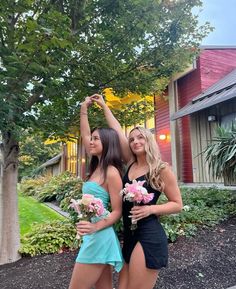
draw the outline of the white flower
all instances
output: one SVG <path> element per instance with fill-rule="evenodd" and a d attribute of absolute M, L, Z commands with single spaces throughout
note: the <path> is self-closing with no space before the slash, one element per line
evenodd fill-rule
<path fill-rule="evenodd" d="M 184 211 L 190 211 L 190 206 L 188 205 L 184 205 L 183 208 Z"/>

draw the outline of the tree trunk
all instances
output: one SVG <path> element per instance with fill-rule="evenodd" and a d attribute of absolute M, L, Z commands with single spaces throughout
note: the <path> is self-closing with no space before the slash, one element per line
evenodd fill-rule
<path fill-rule="evenodd" d="M 2 171 L 0 183 L 0 264 L 10 263 L 16 261 L 20 258 L 20 254 L 18 252 L 20 245 L 20 235 L 18 215 L 18 208 L 17 187 L 18 165 L 18 161 L 19 145 L 10 132 L 2 133 L 3 143 L 1 144 L 2 164 Z"/>

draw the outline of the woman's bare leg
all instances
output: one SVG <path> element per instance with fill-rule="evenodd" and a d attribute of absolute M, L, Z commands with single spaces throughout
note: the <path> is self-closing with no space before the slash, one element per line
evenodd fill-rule
<path fill-rule="evenodd" d="M 153 289 L 154 286 L 156 282 L 158 275 L 158 271 L 154 269 L 150 269 L 146 267 L 145 257 L 144 254 L 143 249 L 140 243 L 138 242 L 135 247 L 133 251 L 130 259 L 128 275 L 128 285 L 126 289 Z"/>
<path fill-rule="evenodd" d="M 122 269 L 119 274 L 118 285 L 118 289 L 127 289 L 128 283 L 129 267 L 130 266 L 126 263 L 124 263 L 124 265 Z"/>
<path fill-rule="evenodd" d="M 96 283 L 95 285 L 95 289 L 111 289 L 113 288 L 112 283 L 112 267 L 109 265 L 105 265 L 105 267 L 100 277 Z"/>
<path fill-rule="evenodd" d="M 69 289 L 90 289 L 94 286 L 101 276 L 104 269 L 106 265 L 102 264 L 87 264 L 75 263 L 69 287 Z"/>

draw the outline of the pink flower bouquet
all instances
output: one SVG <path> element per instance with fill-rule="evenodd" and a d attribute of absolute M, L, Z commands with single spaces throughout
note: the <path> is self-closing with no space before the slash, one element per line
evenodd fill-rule
<path fill-rule="evenodd" d="M 72 199 L 71 198 L 71 203 L 70 207 L 74 209 L 74 210 L 77 214 L 77 219 L 79 220 L 92 221 L 93 218 L 98 217 L 107 216 L 109 212 L 105 209 L 103 203 L 101 199 L 97 198 L 90 194 L 83 194 L 81 199 L 76 200 Z M 76 237 L 78 240 L 80 237 L 78 234 Z"/>
<path fill-rule="evenodd" d="M 123 200 L 126 200 L 130 202 L 133 202 L 134 205 L 137 205 L 141 203 L 141 202 L 145 204 L 149 202 L 153 199 L 154 195 L 153 193 L 148 193 L 146 189 L 146 188 L 143 187 L 143 184 L 146 182 L 144 181 L 139 181 L 133 180 L 131 184 L 126 182 L 125 187 L 122 191 L 121 189 L 121 195 L 123 196 Z M 137 221 L 132 219 L 131 220 L 132 223 L 131 230 L 133 230 L 137 228 Z"/>

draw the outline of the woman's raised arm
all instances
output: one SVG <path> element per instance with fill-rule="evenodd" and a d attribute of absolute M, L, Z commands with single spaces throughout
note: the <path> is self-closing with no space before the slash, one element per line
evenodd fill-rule
<path fill-rule="evenodd" d="M 121 146 L 122 152 L 122 156 L 125 163 L 129 163 L 133 158 L 133 155 L 130 149 L 127 137 L 125 135 L 120 124 L 113 114 L 109 108 L 106 104 L 102 96 L 98 94 L 95 94 L 90 97 L 94 102 L 95 102 L 103 109 L 106 120 L 109 127 L 115 129 L 118 134 Z"/>
<path fill-rule="evenodd" d="M 86 153 L 89 154 L 89 148 L 91 137 L 91 132 L 88 120 L 88 111 L 87 111 L 89 104 L 90 106 L 92 102 L 90 98 L 88 97 L 86 97 L 85 101 L 81 104 L 80 115 L 80 132 L 82 139 L 83 144 L 85 147 Z"/>

